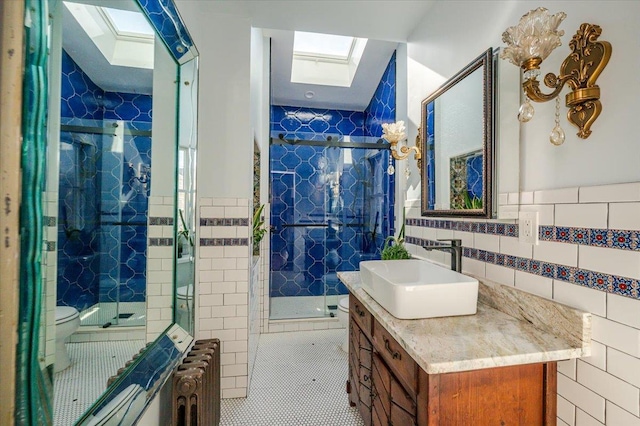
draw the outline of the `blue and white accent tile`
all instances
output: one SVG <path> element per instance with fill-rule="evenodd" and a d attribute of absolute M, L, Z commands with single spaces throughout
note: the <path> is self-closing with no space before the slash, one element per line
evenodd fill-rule
<path fill-rule="evenodd" d="M 174 241 L 174 206 L 173 197 L 153 196 L 149 200 L 149 207 L 150 223 L 148 227 L 149 239 L 147 250 L 147 278 L 146 282 L 147 290 L 147 323 L 146 338 L 148 342 L 155 340 L 159 334 L 169 326 L 173 319 L 173 287 L 175 246 Z"/>

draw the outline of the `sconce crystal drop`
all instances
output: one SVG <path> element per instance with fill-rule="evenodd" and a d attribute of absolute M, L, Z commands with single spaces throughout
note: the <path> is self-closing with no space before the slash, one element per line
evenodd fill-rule
<path fill-rule="evenodd" d="M 525 123 L 529 121 L 533 118 L 535 111 L 533 106 L 530 102 L 529 98 L 525 96 L 525 100 L 519 108 L 518 119 L 520 122 Z"/>
<path fill-rule="evenodd" d="M 550 141 L 553 145 L 558 146 L 563 144 L 565 140 L 565 134 L 563 130 L 560 126 L 560 104 L 559 97 L 556 97 L 555 114 L 555 126 L 552 130 L 550 134 Z"/>
<path fill-rule="evenodd" d="M 558 125 L 556 125 L 552 130 L 550 134 L 550 141 L 553 145 L 558 146 L 563 144 L 565 140 L 565 134 L 562 128 Z"/>

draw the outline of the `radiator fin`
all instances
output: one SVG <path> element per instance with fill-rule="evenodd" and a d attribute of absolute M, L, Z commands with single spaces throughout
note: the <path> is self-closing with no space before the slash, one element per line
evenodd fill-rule
<path fill-rule="evenodd" d="M 181 364 L 174 371 L 172 381 L 173 400 L 172 409 L 172 426 L 200 426 L 219 425 L 220 417 L 220 401 L 221 397 L 220 384 L 220 339 L 205 339 L 197 340 Z"/>

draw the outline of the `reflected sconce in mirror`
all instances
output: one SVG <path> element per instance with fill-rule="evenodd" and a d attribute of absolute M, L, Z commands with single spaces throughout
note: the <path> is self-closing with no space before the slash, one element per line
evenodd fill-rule
<path fill-rule="evenodd" d="M 419 169 L 421 166 L 422 153 L 418 145 L 420 144 L 419 135 L 416 139 L 416 145 L 410 147 L 405 144 L 399 145 L 399 153 L 398 150 L 398 144 L 406 139 L 405 125 L 403 120 L 401 120 L 394 123 L 386 123 L 382 124 L 383 133 L 381 137 L 391 144 L 389 147 L 392 157 L 397 160 L 402 160 L 407 158 L 413 150 L 414 154 L 414 158 L 418 164 Z M 389 175 L 394 173 L 390 170 L 393 166 L 389 165 Z M 420 130 L 418 130 L 418 135 L 420 134 Z"/>
<path fill-rule="evenodd" d="M 571 52 L 561 65 L 559 76 L 549 72 L 544 79 L 545 85 L 553 90 L 548 94 L 541 92 L 537 78 L 540 74 L 540 65 L 556 47 L 561 45 L 560 37 L 565 34 L 563 30 L 558 30 L 558 26 L 566 16 L 563 11 L 551 16 L 546 8 L 537 8 L 522 16 L 518 25 L 507 29 L 503 34 L 503 40 L 507 45 L 500 56 L 523 69 L 525 100 L 520 108 L 518 117 L 521 122 L 528 122 L 533 116 L 534 111 L 529 101 L 544 102 L 556 99 L 556 122 L 550 136 L 550 142 L 557 146 L 564 142 L 564 133 L 559 124 L 559 95 L 566 83 L 572 91 L 566 95 L 566 105 L 569 109 L 567 119 L 579 129 L 577 135 L 585 140 L 591 133 L 590 127 L 601 113 L 600 89 L 596 81 L 610 59 L 612 48 L 609 42 L 597 40 L 603 31 L 598 25 L 583 23 L 573 37 L 569 44 Z"/>

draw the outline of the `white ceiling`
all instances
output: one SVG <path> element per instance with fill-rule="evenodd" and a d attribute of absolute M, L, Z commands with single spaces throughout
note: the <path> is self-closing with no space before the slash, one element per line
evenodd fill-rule
<path fill-rule="evenodd" d="M 350 87 L 343 87 L 296 83 L 291 82 L 294 31 L 269 30 L 264 32 L 266 36 L 271 37 L 271 84 L 272 104 L 302 107 L 339 109 L 361 111 L 367 107 L 393 52 L 399 43 L 374 40 L 368 41 L 353 81 Z M 308 91 L 312 91 L 316 94 L 312 99 L 308 99 L 303 95 Z"/>
<path fill-rule="evenodd" d="M 437 0 L 379 0 L 373 1 L 353 0 L 187 0 L 176 0 L 176 3 L 191 3 L 208 12 L 237 15 L 249 17 L 253 27 L 283 30 L 294 30 L 361 37 L 372 39 L 400 42 L 406 42 L 409 36 Z"/>
<path fill-rule="evenodd" d="M 393 1 L 333 0 L 311 0 L 301 1 L 279 0 L 237 0 L 233 1 L 215 0 L 176 0 L 177 3 L 186 2 L 197 3 L 199 7 L 208 12 L 244 16 L 249 18 L 253 27 L 263 28 L 266 36 L 272 37 L 272 57 L 271 66 L 272 80 L 271 94 L 273 104 L 307 107 L 364 110 L 370 101 L 393 51 L 399 43 L 405 42 L 436 0 L 397 0 Z M 291 83 L 290 78 L 293 53 L 293 34 L 294 30 L 368 38 L 367 47 L 351 88 L 347 88 Z M 305 98 L 304 93 L 310 89 L 316 95 L 310 100 Z"/>
<path fill-rule="evenodd" d="M 272 95 L 274 104 L 325 108 L 363 110 L 367 106 L 393 51 L 399 42 L 405 42 L 414 29 L 436 0 L 401 0 L 391 1 L 333 0 L 301 1 L 279 0 L 176 0 L 176 2 L 196 2 L 203 8 L 210 12 L 246 16 L 251 20 L 252 26 L 266 29 L 265 34 L 272 37 Z M 325 33 L 370 38 L 351 88 L 346 88 L 290 83 L 293 37 L 293 30 Z M 63 45 L 69 54 L 97 85 L 105 90 L 151 94 L 152 74 L 150 70 L 113 66 L 108 63 L 81 28 L 69 14 L 65 13 L 63 21 L 64 31 Z M 99 4 L 125 9 L 130 1 L 114 0 L 81 0 L 82 3 Z M 314 98 L 308 101 L 303 94 L 309 90 L 315 92 Z"/>

